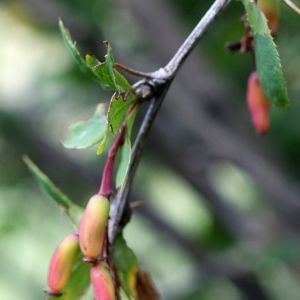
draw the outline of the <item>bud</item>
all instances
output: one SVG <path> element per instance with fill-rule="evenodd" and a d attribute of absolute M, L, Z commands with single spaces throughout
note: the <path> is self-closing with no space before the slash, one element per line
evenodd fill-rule
<path fill-rule="evenodd" d="M 73 233 L 66 236 L 59 245 L 56 249 L 51 259 L 48 272 L 48 285 L 51 289 L 50 293 L 55 293 L 59 294 L 60 290 L 65 286 L 69 278 L 73 268 L 77 256 L 80 252 L 79 244 L 78 235 Z"/>
<path fill-rule="evenodd" d="M 271 32 L 271 34 L 274 34 L 276 31 L 278 25 L 279 13 L 279 5 L 278 0 L 258 0 L 257 4 L 260 9 L 264 14 L 266 18 L 268 21 L 268 26 Z"/>
<path fill-rule="evenodd" d="M 270 108 L 270 102 L 268 98 L 264 92 L 262 87 L 259 81 L 256 71 L 253 71 L 249 77 L 248 81 L 247 94 L 247 100 L 248 108 L 250 112 L 253 125 L 258 132 L 258 133 L 262 134 L 267 132 L 270 124 L 269 112 Z"/>
<path fill-rule="evenodd" d="M 116 298 L 115 296 L 114 283 L 110 273 L 110 269 L 107 263 L 102 261 L 95 264 L 91 267 L 90 272 L 91 281 L 94 293 L 95 300 L 115 300 Z"/>
<path fill-rule="evenodd" d="M 87 257 L 86 261 L 95 261 L 101 250 L 105 234 L 106 228 L 107 223 L 109 215 L 109 203 L 108 199 L 103 196 L 97 194 L 91 197 L 88 203 L 84 213 L 81 220 L 79 228 L 79 236 L 80 246 L 82 253 Z"/>

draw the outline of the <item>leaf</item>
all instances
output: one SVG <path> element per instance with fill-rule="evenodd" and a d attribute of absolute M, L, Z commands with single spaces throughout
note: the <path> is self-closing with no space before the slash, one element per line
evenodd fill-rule
<path fill-rule="evenodd" d="M 106 142 L 107 139 L 110 133 L 110 130 L 113 134 L 117 133 L 125 119 L 128 110 L 133 103 L 138 100 L 137 99 L 133 92 L 128 92 L 126 95 L 122 94 L 114 94 L 111 99 L 109 108 L 107 116 L 107 123 L 105 132 L 104 137 L 97 150 L 97 154 L 101 154 L 105 146 Z"/>
<path fill-rule="evenodd" d="M 133 124 L 136 114 L 138 110 L 138 105 L 137 105 L 127 118 L 126 123 L 125 140 L 120 150 L 121 154 L 120 161 L 116 177 L 116 187 L 119 188 L 123 186 L 129 166 L 131 157 L 131 139 L 130 141 L 131 132 Z"/>
<path fill-rule="evenodd" d="M 115 239 L 113 255 L 113 260 L 117 270 L 119 279 L 122 287 L 126 293 L 132 297 L 137 298 L 137 292 L 136 287 L 138 268 L 138 262 L 136 257 L 134 253 L 127 245 L 124 239 L 122 234 L 119 234 Z"/>
<path fill-rule="evenodd" d="M 119 130 L 121 126 L 124 121 L 126 115 L 129 108 L 136 100 L 136 96 L 132 93 L 126 94 L 128 95 L 120 94 L 118 95 L 115 93 L 112 98 L 110 102 L 110 104 L 108 112 L 108 118 L 107 116 L 109 127 L 110 125 L 113 134 L 115 134 Z"/>
<path fill-rule="evenodd" d="M 90 119 L 85 121 L 81 120 L 73 124 L 69 127 L 69 136 L 67 140 L 62 143 L 65 148 L 72 149 L 84 149 L 94 145 L 102 140 L 104 136 L 106 128 L 106 118 L 104 114 L 104 110 L 105 104 L 99 104 L 97 107 L 93 117 Z"/>
<path fill-rule="evenodd" d="M 95 80 L 99 80 L 98 79 L 91 67 L 87 64 L 81 56 L 80 53 L 76 47 L 73 42 L 70 34 L 68 30 L 64 27 L 63 23 L 60 19 L 59 22 L 59 27 L 63 38 L 68 48 L 73 56 L 81 71 L 87 76 Z"/>
<path fill-rule="evenodd" d="M 86 61 L 89 66 L 92 67 L 93 71 L 97 77 L 98 80 L 103 88 L 103 89 L 107 90 L 111 90 L 111 89 L 115 90 L 117 89 L 115 84 L 110 78 L 107 71 L 107 67 L 105 62 L 103 63 L 102 63 L 94 56 L 90 54 L 87 54 L 86 57 Z"/>
<path fill-rule="evenodd" d="M 114 59 L 111 45 L 108 41 L 104 41 L 107 47 L 106 61 L 102 63 L 98 61 L 95 57 L 90 57 L 93 55 L 88 54 L 86 57 L 87 64 L 92 67 L 95 73 L 98 77 L 104 88 L 117 90 L 119 92 L 127 92 L 133 89 L 128 82 L 114 67 Z"/>
<path fill-rule="evenodd" d="M 107 47 L 106 63 L 107 71 L 108 75 L 110 79 L 117 88 L 116 81 L 114 71 L 114 59 L 112 51 L 112 48 L 109 42 L 107 41 L 105 41 L 105 43 Z"/>
<path fill-rule="evenodd" d="M 264 91 L 272 103 L 277 107 L 281 109 L 285 109 L 289 107 L 290 103 L 287 91 L 286 84 L 282 70 L 276 46 L 270 34 L 266 36 L 254 35 L 254 42 L 256 62 L 256 66 L 259 79 Z"/>
<path fill-rule="evenodd" d="M 81 298 L 86 291 L 90 285 L 90 265 L 82 261 L 83 255 L 81 254 L 78 258 L 73 270 L 68 281 L 66 285 L 62 290 L 61 292 L 64 293 L 59 298 L 54 296 L 50 296 L 48 300 L 76 300 Z"/>
<path fill-rule="evenodd" d="M 121 75 L 118 71 L 114 69 L 114 71 L 116 83 L 117 86 L 119 91 L 126 92 L 132 90 L 132 88 L 131 86 L 123 75 Z"/>
<path fill-rule="evenodd" d="M 263 35 L 263 36 L 268 35 L 270 31 L 269 30 L 268 26 L 267 21 L 263 13 L 253 1 L 249 0 L 242 0 L 243 3 L 247 14 L 248 21 L 251 27 L 252 31 L 256 34 Z"/>
<path fill-rule="evenodd" d="M 107 139 L 110 132 L 110 128 L 109 125 L 106 125 L 106 127 L 103 139 L 98 147 L 97 152 L 98 155 L 102 153 L 106 144 Z"/>
<path fill-rule="evenodd" d="M 52 182 L 27 156 L 24 156 L 23 159 L 26 164 L 36 180 L 39 184 L 44 193 L 50 197 L 54 202 L 60 206 L 71 222 L 76 229 L 78 228 L 84 209 L 77 205 L 72 202 L 66 195 L 62 193 L 62 191 L 55 186 Z"/>
<path fill-rule="evenodd" d="M 126 139 L 121 147 L 120 151 L 121 157 L 120 156 L 120 161 L 116 177 L 116 187 L 118 188 L 122 187 L 125 181 L 126 176 L 130 162 L 131 156 L 131 142 L 126 137 Z"/>
<path fill-rule="evenodd" d="M 105 43 L 107 46 L 108 53 L 107 53 L 105 62 L 100 62 L 96 57 L 91 54 L 86 54 L 86 61 L 81 57 L 80 53 L 77 48 L 74 44 L 72 40 L 71 36 L 67 29 L 64 27 L 63 22 L 59 19 L 59 27 L 63 38 L 66 44 L 82 72 L 89 77 L 99 82 L 104 89 L 111 89 L 116 90 L 120 92 L 126 92 L 132 90 L 131 86 L 128 82 L 114 67 L 114 60 L 111 46 L 106 40 Z"/>

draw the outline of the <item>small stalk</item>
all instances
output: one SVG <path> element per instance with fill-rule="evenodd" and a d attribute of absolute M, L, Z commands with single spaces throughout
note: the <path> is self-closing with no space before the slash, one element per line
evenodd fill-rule
<path fill-rule="evenodd" d="M 123 70 L 124 71 L 132 75 L 139 77 L 151 79 L 155 77 L 151 76 L 151 73 L 146 73 L 135 70 L 125 66 L 123 64 L 117 63 L 115 61 L 114 66 L 116 67 Z"/>
<path fill-rule="evenodd" d="M 134 102 L 128 110 L 123 123 L 121 127 L 118 135 L 115 141 L 109 151 L 107 161 L 104 169 L 103 174 L 101 185 L 98 194 L 110 199 L 113 193 L 112 184 L 112 179 L 115 157 L 119 148 L 123 143 L 126 129 L 126 122 L 128 117 L 133 110 L 136 106 L 138 102 Z"/>

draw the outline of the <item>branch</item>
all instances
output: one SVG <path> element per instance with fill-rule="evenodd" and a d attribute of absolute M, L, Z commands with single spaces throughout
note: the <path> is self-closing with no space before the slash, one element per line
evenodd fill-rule
<path fill-rule="evenodd" d="M 211 24 L 216 20 L 219 15 L 225 8 L 229 4 L 230 0 L 216 0 L 197 25 L 182 45 L 170 61 L 164 68 L 152 73 L 151 76 L 153 78 L 157 78 L 164 79 L 173 78 L 181 66 L 192 51 L 198 43 Z"/>
<path fill-rule="evenodd" d="M 145 117 L 141 126 L 132 150 L 131 159 L 127 176 L 123 189 L 117 196 L 113 203 L 112 202 L 111 210 L 108 234 L 110 243 L 114 243 L 113 242 L 116 236 L 120 229 L 119 226 L 121 222 L 124 215 L 125 209 L 129 210 L 128 198 L 135 173 L 147 138 L 154 120 L 157 114 L 172 81 L 168 81 L 168 82 L 163 90 L 160 95 L 156 96 L 151 101 Z"/>
<path fill-rule="evenodd" d="M 180 67 L 199 41 L 208 28 L 216 19 L 230 1 L 231 0 L 216 0 L 189 36 L 182 45 L 166 67 L 150 74 L 148 74 L 148 78 L 156 78 L 148 83 L 150 85 L 154 85 L 154 90 L 158 89 L 161 91 L 157 92 L 152 99 L 149 107 L 133 147 L 130 164 L 124 188 L 118 194 L 111 207 L 111 211 L 108 234 L 110 243 L 112 244 L 117 234 L 122 228 L 130 217 L 130 211 L 128 199 L 134 175 L 144 147 L 147 138 L 154 120 L 165 97 L 168 91 L 172 81 Z"/>
<path fill-rule="evenodd" d="M 282 0 L 286 5 L 298 14 L 300 15 L 300 10 L 292 1 L 288 0 Z"/>

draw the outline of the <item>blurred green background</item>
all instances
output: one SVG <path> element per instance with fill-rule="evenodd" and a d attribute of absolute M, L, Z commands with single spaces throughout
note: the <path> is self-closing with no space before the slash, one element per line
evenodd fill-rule
<path fill-rule="evenodd" d="M 300 17 L 282 4 L 280 24 L 276 38 L 292 105 L 286 112 L 271 108 L 271 128 L 268 136 L 258 137 L 253 130 L 245 103 L 246 82 L 253 66 L 249 55 L 227 54 L 224 47 L 227 42 L 238 40 L 243 36 L 243 24 L 240 20 L 244 10 L 239 2 L 233 1 L 210 29 L 179 73 L 164 103 L 146 147 L 135 181 L 131 201 L 142 200 L 144 205 L 136 209 L 124 233 L 129 245 L 138 256 L 141 269 L 150 273 L 153 281 L 163 299 L 241 300 L 246 299 L 295 300 L 300 298 L 300 188 L 300 118 L 300 36 L 299 31 Z M 42 289 L 46 287 L 48 262 L 57 245 L 72 229 L 65 217 L 39 189 L 22 160 L 25 153 L 75 202 L 83 206 L 99 187 L 105 155 L 96 156 L 96 148 L 76 152 L 64 149 L 59 141 L 66 138 L 68 125 L 77 120 L 91 117 L 98 103 L 110 101 L 111 93 L 104 92 L 98 84 L 84 77 L 73 61 L 64 44 L 58 29 L 58 18 L 61 17 L 83 55 L 89 51 L 102 60 L 106 50 L 103 41 L 108 39 L 113 47 L 116 61 L 143 71 L 153 71 L 165 65 L 213 1 L 179 0 L 113 0 L 60 1 L 54 0 L 0 0 L 0 260 L 0 281 L 1 299 L 45 299 Z M 147 107 L 145 103 L 137 119 L 137 130 Z M 90 292 L 84 299 L 93 299 Z"/>

